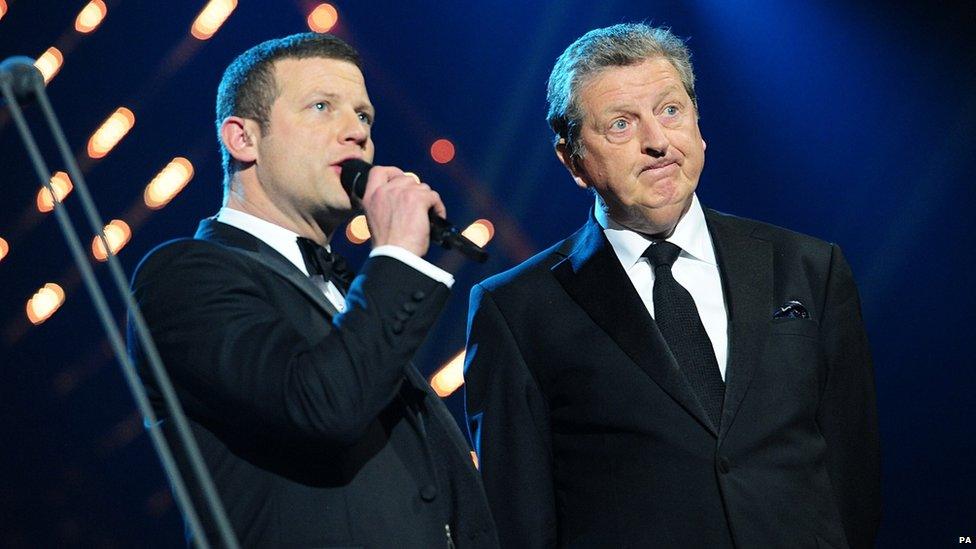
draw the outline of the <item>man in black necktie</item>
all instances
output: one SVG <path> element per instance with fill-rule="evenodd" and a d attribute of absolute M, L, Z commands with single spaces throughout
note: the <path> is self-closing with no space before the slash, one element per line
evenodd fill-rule
<path fill-rule="evenodd" d="M 555 134 L 555 152 L 580 187 L 594 191 L 596 205 L 582 229 L 513 269 L 482 282 L 472 290 L 465 381 L 468 422 L 501 543 L 513 547 L 872 547 L 880 518 L 879 446 L 872 365 L 852 273 L 837 246 L 786 230 L 702 208 L 695 193 L 704 164 L 705 142 L 700 134 L 690 51 L 668 30 L 634 23 L 593 30 L 570 45 L 556 62 L 548 86 L 549 122 Z"/>
<path fill-rule="evenodd" d="M 452 276 L 422 259 L 429 247 L 429 212 L 446 213 L 437 193 L 395 167 L 373 167 L 362 199 L 375 247 L 355 278 L 329 245 L 332 235 L 355 211 L 340 183 L 340 162 L 352 158 L 372 161 L 374 150 L 371 134 L 374 110 L 366 91 L 358 54 L 346 43 L 330 35 L 302 34 L 265 42 L 243 53 L 226 69 L 217 94 L 216 120 L 224 167 L 224 203 L 216 217 L 202 221 L 195 237 L 166 243 L 145 257 L 134 277 L 133 288 L 238 539 L 246 547 L 497 547 L 487 503 L 465 441 L 449 413 L 409 361 L 447 300 Z M 130 347 L 158 413 L 163 414 L 159 388 L 146 368 L 144 351 L 131 336 Z M 205 536 L 213 538 L 215 524 L 203 513 Z M 168 420 L 161 425 L 170 441 L 180 446 Z M 198 509 L 206 509 L 200 491 L 192 490 Z M 182 471 L 191 470 L 178 451 Z"/>

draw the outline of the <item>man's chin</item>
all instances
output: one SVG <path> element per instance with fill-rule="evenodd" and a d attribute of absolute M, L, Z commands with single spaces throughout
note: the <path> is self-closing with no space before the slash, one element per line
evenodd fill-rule
<path fill-rule="evenodd" d="M 657 238 L 666 238 L 671 234 L 679 221 L 687 211 L 691 200 L 674 204 L 665 204 L 660 206 L 650 205 L 637 205 L 624 209 L 621 215 L 610 215 L 620 224 L 634 231 Z"/>
<path fill-rule="evenodd" d="M 334 203 L 320 210 L 313 216 L 319 224 L 324 227 L 329 226 L 335 228 L 350 221 L 357 215 L 364 213 L 361 209 L 354 208 L 347 202 L 343 203 Z"/>

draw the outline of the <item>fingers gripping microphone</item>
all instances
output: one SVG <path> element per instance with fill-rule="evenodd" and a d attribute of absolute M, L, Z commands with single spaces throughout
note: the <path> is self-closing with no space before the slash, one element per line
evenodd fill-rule
<path fill-rule="evenodd" d="M 453 224 L 430 211 L 429 216 L 431 228 L 430 237 L 431 241 L 446 249 L 455 249 L 467 257 L 481 263 L 485 262 L 488 258 L 488 253 L 482 248 L 461 234 Z M 364 196 L 369 172 L 373 165 L 359 159 L 350 159 L 342 162 L 340 178 L 342 184 L 347 193 L 360 199 Z"/>

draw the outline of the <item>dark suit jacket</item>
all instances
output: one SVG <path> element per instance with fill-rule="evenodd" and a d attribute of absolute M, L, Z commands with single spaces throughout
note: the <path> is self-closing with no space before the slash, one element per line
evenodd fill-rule
<path fill-rule="evenodd" d="M 340 315 L 306 276 L 273 249 L 246 232 L 212 220 L 204 220 L 195 238 L 168 242 L 150 253 L 137 270 L 132 286 L 233 526 L 243 546 L 286 546 L 445 547 L 447 523 L 459 547 L 490 547 L 498 545 L 485 498 L 465 440 L 450 414 L 409 361 L 439 313 L 449 293 L 446 287 L 396 260 L 382 257 L 368 259 L 347 294 L 347 311 Z M 130 346 L 157 412 L 165 415 L 157 382 L 146 368 L 143 352 L 130 333 Z M 210 539 L 217 538 L 198 489 L 192 494 Z M 176 451 L 180 467 L 192 488 L 197 485 L 182 452 Z M 180 447 L 169 421 L 163 427 L 170 442 Z"/>
<path fill-rule="evenodd" d="M 644 547 L 863 547 L 872 545 L 880 518 L 879 448 L 872 366 L 853 277 L 838 247 L 779 228 L 706 210 L 706 219 L 716 249 L 729 317 L 730 349 L 722 426 L 716 433 L 594 218 L 575 234 L 510 271 L 489 279 L 472 289 L 465 379 L 469 427 L 480 458 L 481 472 L 503 546 Z M 805 304 L 811 318 L 772 319 L 775 308 L 791 299 Z"/>

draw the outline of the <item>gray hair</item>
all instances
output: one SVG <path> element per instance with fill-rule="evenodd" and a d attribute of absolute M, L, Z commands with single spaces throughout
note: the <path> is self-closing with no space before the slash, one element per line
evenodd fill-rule
<path fill-rule="evenodd" d="M 691 53 L 683 41 L 665 27 L 654 27 L 641 23 L 632 23 L 591 30 L 572 43 L 558 58 L 548 80 L 547 92 L 548 112 L 547 119 L 555 134 L 555 143 L 564 139 L 571 156 L 579 156 L 584 152 L 578 136 L 585 113 L 579 102 L 579 94 L 583 85 L 608 67 L 631 66 L 647 60 L 660 57 L 667 60 L 674 66 L 697 113 L 698 107 L 694 86 L 695 78 L 691 61 Z"/>

